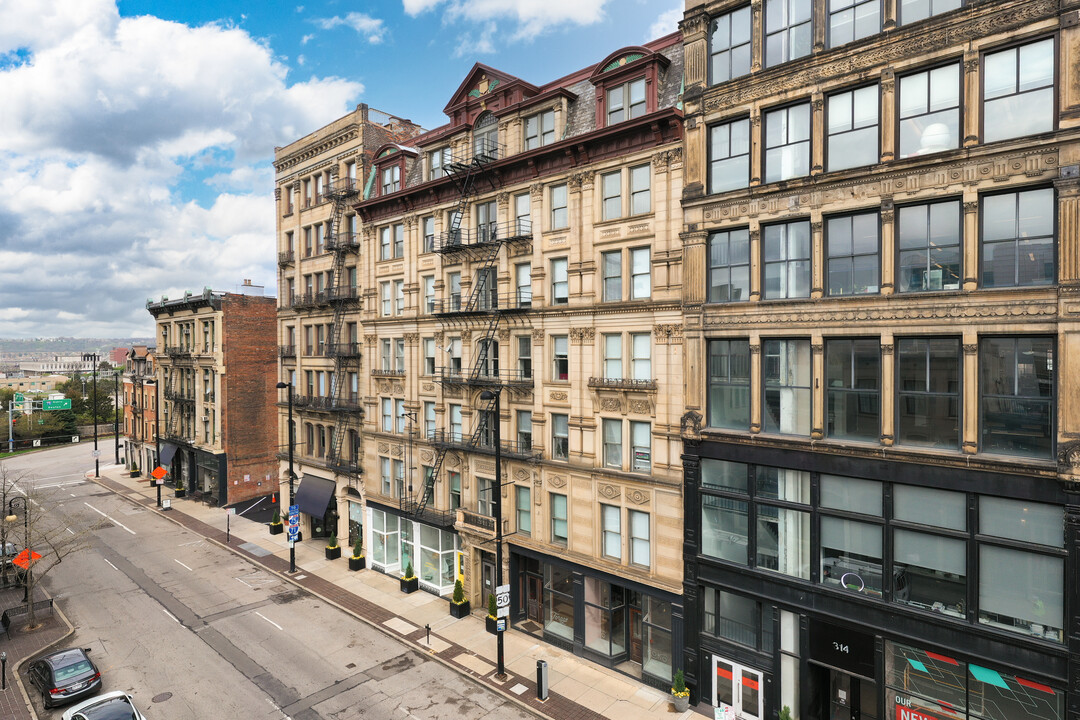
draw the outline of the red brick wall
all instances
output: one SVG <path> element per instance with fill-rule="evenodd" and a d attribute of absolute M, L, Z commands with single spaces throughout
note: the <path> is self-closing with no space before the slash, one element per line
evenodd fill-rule
<path fill-rule="evenodd" d="M 276 490 L 278 469 L 276 456 L 278 427 L 276 401 L 277 361 L 276 298 L 227 294 L 222 299 L 223 316 L 220 331 L 225 372 L 220 379 L 221 436 L 222 446 L 229 460 L 225 503 L 230 504 L 268 494 Z"/>

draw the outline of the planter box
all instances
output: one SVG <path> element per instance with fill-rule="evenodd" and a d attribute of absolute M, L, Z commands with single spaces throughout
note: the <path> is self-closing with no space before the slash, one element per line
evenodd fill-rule
<path fill-rule="evenodd" d="M 348 562 L 350 571 L 358 571 L 366 568 L 366 557 L 362 556 L 358 558 L 349 557 Z"/>
<path fill-rule="evenodd" d="M 186 496 L 186 490 L 181 488 L 177 488 L 174 492 L 175 492 L 175 497 L 178 498 L 182 498 Z"/>
<path fill-rule="evenodd" d="M 284 527 L 283 523 L 271 523 L 269 526 L 269 531 L 270 535 L 276 535 L 284 533 Z"/>
<path fill-rule="evenodd" d="M 414 577 L 409 579 L 403 578 L 400 579 L 400 586 L 401 592 L 408 594 L 418 590 L 418 577 Z"/>
<path fill-rule="evenodd" d="M 675 712 L 680 713 L 685 712 L 688 708 L 689 700 L 689 696 L 677 696 L 673 695 L 672 698 Z"/>
<path fill-rule="evenodd" d="M 489 615 L 485 617 L 486 627 L 486 631 L 491 634 L 497 635 L 497 619 L 492 617 Z"/>
<path fill-rule="evenodd" d="M 457 604 L 452 601 L 450 603 L 450 615 L 458 619 L 466 617 L 470 614 L 470 602 L 466 599 L 463 603 Z"/>
<path fill-rule="evenodd" d="M 137 470 L 133 470 L 129 473 L 131 478 L 136 478 L 140 477 L 141 473 Z"/>
<path fill-rule="evenodd" d="M 325 548 L 325 556 L 327 560 L 332 560 L 337 559 L 341 557 L 341 546 L 329 547 L 329 546 Z"/>

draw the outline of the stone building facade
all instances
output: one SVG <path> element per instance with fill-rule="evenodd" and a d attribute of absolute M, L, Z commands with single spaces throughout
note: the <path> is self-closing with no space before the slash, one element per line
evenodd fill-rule
<path fill-rule="evenodd" d="M 686 410 L 683 420 L 686 517 L 684 594 L 687 635 L 682 661 L 694 701 L 734 706 L 739 718 L 776 718 L 785 706 L 794 718 L 974 718 L 1055 720 L 1080 717 L 1080 625 L 1077 621 L 1076 552 L 1080 522 L 1077 378 L 1080 190 L 1080 2 L 1066 0 L 687 0 L 682 28 L 685 44 L 684 331 Z"/>

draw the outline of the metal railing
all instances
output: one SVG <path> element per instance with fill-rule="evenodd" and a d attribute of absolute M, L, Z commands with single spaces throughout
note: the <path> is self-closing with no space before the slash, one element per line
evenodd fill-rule
<path fill-rule="evenodd" d="M 278 350 L 279 358 L 296 358 L 297 351 L 295 345 L 281 345 Z"/>
<path fill-rule="evenodd" d="M 485 530 L 494 533 L 496 529 L 495 519 L 493 517 L 461 509 L 460 512 L 462 516 L 462 523 L 469 526 Z"/>
<path fill-rule="evenodd" d="M 605 388 L 620 389 L 643 390 L 653 391 L 657 390 L 657 381 L 653 379 L 608 378 L 589 377 L 588 384 L 588 388 Z"/>
<path fill-rule="evenodd" d="M 279 266 L 285 266 L 293 264 L 295 261 L 295 252 L 290 250 L 291 251 L 283 251 L 278 253 L 278 262 Z"/>
<path fill-rule="evenodd" d="M 475 228 L 461 228 L 437 234 L 434 239 L 434 251 L 441 253 L 452 252 L 490 245 L 495 243 L 520 241 L 532 238 L 531 220 L 522 218 L 506 222 L 498 222 L 484 223 Z"/>
<path fill-rule="evenodd" d="M 429 305 L 431 314 L 442 315 L 461 313 L 522 312 L 530 310 L 533 306 L 533 298 L 531 290 L 527 291 L 522 290 L 503 293 L 483 293 L 473 308 L 469 306 L 470 297 L 462 295 L 452 295 L 446 299 L 430 301 Z"/>

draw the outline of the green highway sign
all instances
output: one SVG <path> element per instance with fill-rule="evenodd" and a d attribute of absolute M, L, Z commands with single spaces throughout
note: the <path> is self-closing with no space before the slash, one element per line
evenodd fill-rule
<path fill-rule="evenodd" d="M 15 393 L 14 398 L 15 402 L 21 402 L 25 401 L 25 396 L 21 393 Z"/>
<path fill-rule="evenodd" d="M 43 410 L 47 411 L 54 410 L 70 410 L 72 406 L 72 402 L 71 399 L 60 399 L 56 400 L 43 400 Z"/>

